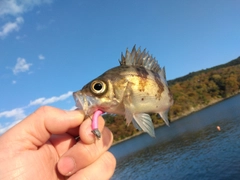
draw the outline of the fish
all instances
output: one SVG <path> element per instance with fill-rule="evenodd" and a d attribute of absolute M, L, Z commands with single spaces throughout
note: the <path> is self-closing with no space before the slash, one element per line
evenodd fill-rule
<path fill-rule="evenodd" d="M 90 116 L 98 110 L 106 113 L 124 115 L 128 126 L 132 121 L 134 127 L 149 134 L 151 137 L 155 137 L 154 126 L 149 113 L 158 113 L 167 125 L 169 126 L 168 113 L 170 108 L 173 104 L 173 97 L 168 85 L 166 78 L 165 67 L 161 68 L 156 59 L 144 49 L 142 52 L 140 46 L 137 50 L 135 45 L 130 52 L 127 47 L 125 55 L 121 54 L 121 60 L 119 60 L 120 65 L 110 69 L 88 83 L 80 90 L 73 93 L 73 95 L 77 108 L 83 110 L 86 116 Z"/>

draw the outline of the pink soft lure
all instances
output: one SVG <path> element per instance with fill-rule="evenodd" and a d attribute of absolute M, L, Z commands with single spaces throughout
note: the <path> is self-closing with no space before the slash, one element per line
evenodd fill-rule
<path fill-rule="evenodd" d="M 103 115 L 103 111 L 99 110 L 98 110 L 94 112 L 92 120 L 92 132 L 99 140 L 101 138 L 101 134 L 98 128 L 98 118 L 102 113 Z"/>

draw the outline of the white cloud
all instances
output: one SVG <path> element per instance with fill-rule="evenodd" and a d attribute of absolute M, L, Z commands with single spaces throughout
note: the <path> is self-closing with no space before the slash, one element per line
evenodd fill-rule
<path fill-rule="evenodd" d="M 32 64 L 25 62 L 27 61 L 23 58 L 19 58 L 18 57 L 17 62 L 14 68 L 13 67 L 13 72 L 15 75 L 20 72 L 25 72 L 29 70 L 31 65 L 32 65 Z"/>
<path fill-rule="evenodd" d="M 53 0 L 1 0 L 0 3 L 0 16 L 11 15 L 16 16 L 20 14 L 24 13 L 31 10 L 32 8 L 36 6 L 40 6 L 42 4 L 49 4 L 53 2 Z"/>
<path fill-rule="evenodd" d="M 16 84 L 16 80 L 14 80 L 13 79 L 12 84 Z"/>
<path fill-rule="evenodd" d="M 0 16 L 6 15 L 8 14 L 12 15 L 16 15 L 22 13 L 23 11 L 23 6 L 22 6 L 18 4 L 17 4 L 16 0 L 2 0 L 0 3 Z"/>
<path fill-rule="evenodd" d="M 37 105 L 35 106 L 45 105 L 53 103 L 60 101 L 62 101 L 72 96 L 72 91 L 70 91 L 66 93 L 59 96 L 54 96 L 50 98 L 39 98 L 33 101 L 30 101 L 29 105 L 24 107 L 12 109 L 12 110 L 0 112 L 0 118 L 2 118 L 9 119 L 7 123 L 1 123 L 1 119 L 0 122 L 0 135 L 4 133 L 7 130 L 22 120 L 27 116 L 25 112 L 29 112 L 29 109 L 31 109 L 31 106 Z M 75 109 L 73 106 L 71 109 Z"/>
<path fill-rule="evenodd" d="M 46 58 L 41 54 L 38 56 L 39 60 L 44 60 Z"/>
<path fill-rule="evenodd" d="M 45 105 L 53 103 L 60 101 L 62 101 L 66 99 L 71 96 L 72 96 L 72 93 L 74 92 L 70 91 L 66 93 L 59 96 L 54 96 L 50 98 L 44 98 L 46 97 L 39 98 L 33 101 L 30 101 L 29 105 L 27 106 L 40 105 Z"/>
<path fill-rule="evenodd" d="M 24 21 L 25 20 L 21 17 L 17 17 L 15 21 L 13 22 L 9 22 L 4 25 L 1 27 L 0 36 L 2 38 L 6 37 L 8 34 L 14 31 L 18 31 L 20 27 L 20 23 L 21 25 Z"/>
<path fill-rule="evenodd" d="M 9 129 L 21 121 L 22 120 L 17 120 L 10 123 L 11 124 L 6 124 L 4 125 L 0 124 L 0 135 L 4 133 Z"/>
<path fill-rule="evenodd" d="M 20 23 L 21 25 L 24 21 L 25 20 L 21 17 L 18 17 L 16 16 L 22 16 L 22 14 L 33 9 L 35 6 L 39 6 L 43 4 L 49 4 L 53 2 L 53 0 L 0 0 L 0 20 L 4 19 L 5 16 L 11 16 L 17 17 L 15 23 L 13 22 L 8 22 L 3 25 L 0 30 L 0 38 L 4 38 L 5 37 L 10 33 L 14 31 L 18 31 L 20 27 Z"/>
<path fill-rule="evenodd" d="M 0 112 L 0 118 L 4 117 L 7 118 L 13 118 L 17 121 L 21 120 L 26 117 L 25 113 L 23 108 L 16 108 L 9 111 L 6 111 Z"/>
<path fill-rule="evenodd" d="M 68 110 L 72 111 L 70 110 L 76 110 L 78 108 L 75 106 L 72 107 Z"/>
<path fill-rule="evenodd" d="M 26 115 L 24 109 L 25 108 L 16 108 L 9 111 L 6 111 L 0 112 L 0 118 L 13 118 L 14 120 L 14 121 L 6 123 L 0 123 L 0 135 L 2 134 L 16 124 L 26 117 Z"/>
<path fill-rule="evenodd" d="M 46 99 L 47 98 L 42 97 L 44 98 L 39 98 L 33 101 L 30 101 L 29 106 L 38 105 L 42 105 L 43 103 Z"/>

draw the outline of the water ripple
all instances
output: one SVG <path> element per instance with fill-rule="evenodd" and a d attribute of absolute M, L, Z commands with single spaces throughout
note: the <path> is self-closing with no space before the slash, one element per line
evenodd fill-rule
<path fill-rule="evenodd" d="M 208 121 L 205 126 L 193 131 L 186 131 L 171 139 L 164 140 L 151 146 L 148 146 L 142 150 L 138 151 L 118 160 L 117 168 L 112 179 L 115 180 L 127 179 L 131 180 L 140 179 L 184 179 L 188 180 L 193 179 L 197 180 L 208 179 L 240 179 L 240 132 L 239 128 L 240 122 L 240 110 L 238 104 L 240 96 L 218 104 L 196 115 L 197 119 L 206 119 L 206 117 L 212 117 Z M 191 117 L 188 121 L 181 120 L 183 123 L 187 123 L 192 120 Z M 165 136 L 169 136 L 169 133 L 175 133 L 170 131 L 166 132 Z M 221 126 L 221 131 L 217 130 L 216 126 Z M 219 112 L 216 114 L 209 114 L 209 112 Z M 195 123 L 199 126 L 199 120 Z M 229 106 L 229 110 L 225 108 Z M 193 127 L 195 126 L 193 122 Z"/>

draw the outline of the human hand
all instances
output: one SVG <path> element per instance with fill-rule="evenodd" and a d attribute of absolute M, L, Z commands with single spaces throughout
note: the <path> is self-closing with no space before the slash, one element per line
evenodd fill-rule
<path fill-rule="evenodd" d="M 109 179 L 112 175 L 116 165 L 116 161 L 113 155 L 107 151 L 111 145 L 113 140 L 112 133 L 104 125 L 104 121 L 102 117 L 99 117 L 99 129 L 102 134 L 101 140 L 96 140 L 95 136 L 91 133 L 91 121 L 89 118 L 84 121 L 84 115 L 82 111 L 64 111 L 53 107 L 43 106 L 9 130 L 0 137 L 0 179 L 16 179 L 20 180 L 37 179 L 45 179 L 49 180 L 62 179 L 67 179 L 71 180 L 80 179 Z M 75 137 L 80 136 L 80 140 L 76 142 Z"/>

